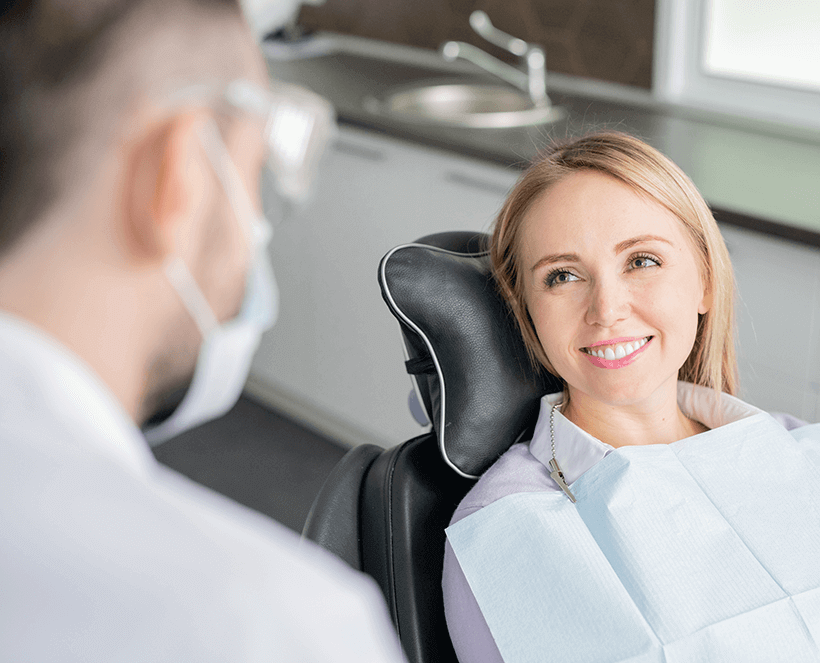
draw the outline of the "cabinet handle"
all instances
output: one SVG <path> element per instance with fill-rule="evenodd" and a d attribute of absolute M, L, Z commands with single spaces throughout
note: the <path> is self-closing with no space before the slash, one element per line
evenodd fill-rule
<path fill-rule="evenodd" d="M 334 145 L 335 150 L 346 155 L 361 158 L 368 161 L 375 162 L 381 162 L 387 159 L 386 154 L 382 151 L 343 140 L 337 140 Z"/>
<path fill-rule="evenodd" d="M 480 190 L 484 192 L 495 193 L 502 197 L 506 197 L 510 189 L 496 182 L 479 178 L 453 171 L 445 172 L 444 180 L 447 182 Z"/>

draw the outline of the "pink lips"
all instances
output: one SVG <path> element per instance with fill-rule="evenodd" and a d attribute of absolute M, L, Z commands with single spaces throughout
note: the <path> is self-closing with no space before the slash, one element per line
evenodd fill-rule
<path fill-rule="evenodd" d="M 654 339 L 652 336 L 643 346 L 629 355 L 619 359 L 610 360 L 583 353 L 596 367 L 608 369 L 618 369 L 627 366 L 633 362 L 642 352 L 648 348 Z M 602 345 L 613 345 L 633 341 L 636 339 L 624 338 L 619 338 L 596 343 L 588 347 L 594 347 Z"/>

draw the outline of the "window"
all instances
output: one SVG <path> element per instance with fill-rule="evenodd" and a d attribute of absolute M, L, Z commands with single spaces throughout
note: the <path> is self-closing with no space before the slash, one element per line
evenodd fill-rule
<path fill-rule="evenodd" d="M 820 129 L 820 2 L 816 0 L 787 0 L 777 3 L 764 0 L 657 0 L 657 16 L 653 90 L 660 100 L 778 122 Z"/>

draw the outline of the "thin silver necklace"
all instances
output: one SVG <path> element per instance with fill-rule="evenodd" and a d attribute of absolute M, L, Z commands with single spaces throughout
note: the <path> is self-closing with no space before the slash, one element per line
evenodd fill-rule
<path fill-rule="evenodd" d="M 557 461 L 555 454 L 554 416 L 556 410 L 562 403 L 555 403 L 552 407 L 550 414 L 550 436 L 551 442 L 552 458 L 549 462 L 550 476 L 558 485 L 574 504 L 576 499 L 566 482 L 562 471 Z"/>

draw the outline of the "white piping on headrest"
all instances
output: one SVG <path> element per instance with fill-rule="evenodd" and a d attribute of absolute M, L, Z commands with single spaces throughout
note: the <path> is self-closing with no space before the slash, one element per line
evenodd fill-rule
<path fill-rule="evenodd" d="M 393 298 L 385 273 L 385 267 L 390 257 L 399 250 L 410 248 L 422 248 L 456 256 L 479 257 L 488 255 L 487 251 L 476 253 L 465 253 L 448 250 L 428 245 L 416 243 L 411 243 L 395 247 L 385 255 L 380 264 L 380 271 L 381 281 L 384 285 L 385 294 L 393 310 L 424 342 L 431 356 L 439 379 L 441 392 L 440 419 L 438 430 L 438 441 L 441 455 L 448 466 L 461 476 L 468 479 L 477 479 L 480 477 L 466 473 L 456 466 L 450 459 L 447 454 L 444 443 L 444 431 L 446 400 L 446 387 L 442 370 L 432 344 L 424 333 L 414 322 L 410 320 L 398 306 Z M 428 412 L 428 420 L 432 420 Z"/>

